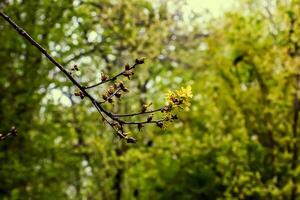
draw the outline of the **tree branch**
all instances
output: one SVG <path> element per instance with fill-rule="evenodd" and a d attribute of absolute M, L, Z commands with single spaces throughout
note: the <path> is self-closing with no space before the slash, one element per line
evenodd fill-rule
<path fill-rule="evenodd" d="M 126 69 L 112 77 L 113 78 L 110 78 L 104 81 L 102 81 L 93 85 L 84 87 L 85 89 L 89 89 L 94 88 L 108 82 L 114 81 L 120 76 L 125 74 L 125 72 L 133 69 L 138 65 L 141 64 L 143 64 L 143 62 L 138 62 L 139 60 L 137 59 L 134 65 L 127 69 Z"/>
<path fill-rule="evenodd" d="M 113 114 L 114 117 L 128 117 L 140 115 L 153 113 L 156 112 L 162 111 L 162 108 L 157 109 L 148 111 L 141 112 L 143 111 L 140 112 L 127 114 Z"/>
<path fill-rule="evenodd" d="M 135 121 L 124 121 L 117 118 L 122 117 L 139 115 L 152 113 L 160 111 L 164 112 L 164 110 L 158 109 L 150 111 L 145 110 L 141 113 L 123 114 L 114 114 L 104 109 L 101 104 L 107 102 L 112 103 L 110 99 L 114 96 L 121 90 L 125 92 L 128 91 L 122 82 L 115 84 L 115 87 L 109 91 L 110 96 L 109 96 L 101 102 L 97 101 L 92 95 L 87 92 L 87 89 L 94 88 L 110 81 L 115 81 L 119 76 L 123 75 L 129 78 L 134 74 L 132 70 L 137 66 L 144 63 L 144 59 L 136 59 L 134 64 L 132 66 L 126 65 L 124 70 L 111 78 L 106 77 L 99 83 L 89 86 L 85 87 L 78 82 L 74 77 L 73 79 L 72 73 L 68 72 L 64 67 L 49 54 L 45 48 L 44 48 L 37 42 L 27 33 L 13 21 L 4 13 L 0 10 L 0 16 L 8 22 L 19 34 L 28 41 L 34 46 L 52 63 L 77 87 L 80 91 L 75 93 L 75 96 L 80 96 L 82 100 L 86 96 L 100 114 L 105 122 L 109 124 L 119 137 L 123 139 L 126 139 L 128 143 L 134 143 L 137 141 L 133 138 L 128 136 L 124 131 L 123 125 L 130 125 L 134 124 L 138 125 L 139 130 L 144 124 L 156 123 L 161 129 L 163 125 L 163 122 L 169 120 L 169 119 L 152 120 L 152 116 L 148 116 L 147 121 L 133 122 Z M 12 131 L 4 135 L 0 135 L 0 139 L 4 138 L 4 139 L 11 135 L 16 134 L 16 131 Z M 79 70 L 77 66 L 74 66 L 73 71 L 77 71 Z"/>

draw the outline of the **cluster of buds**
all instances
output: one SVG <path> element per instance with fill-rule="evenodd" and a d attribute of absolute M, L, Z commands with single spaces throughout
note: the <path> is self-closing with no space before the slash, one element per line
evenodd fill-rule
<path fill-rule="evenodd" d="M 146 58 L 144 57 L 139 59 L 137 58 L 135 61 L 135 63 L 138 64 L 144 64 Z"/>
<path fill-rule="evenodd" d="M 154 124 L 160 128 L 164 128 L 166 122 L 170 122 L 174 120 L 178 119 L 177 115 L 172 113 L 175 107 L 184 104 L 190 94 L 187 94 L 188 91 L 184 90 L 177 92 L 170 92 L 167 97 L 169 102 L 168 104 L 160 108 L 151 110 L 152 103 L 145 104 L 141 106 L 140 112 L 135 113 L 123 114 L 117 114 L 106 110 L 102 105 L 106 102 L 112 104 L 114 100 L 118 100 L 122 98 L 124 92 L 129 92 L 129 90 L 122 81 L 115 81 L 122 76 L 128 77 L 129 81 L 134 74 L 133 69 L 138 65 L 144 64 L 145 59 L 144 58 L 140 59 L 136 59 L 134 65 L 130 66 L 129 64 L 126 64 L 123 71 L 110 78 L 107 74 L 101 72 L 101 80 L 99 83 L 89 86 L 83 87 L 85 92 L 81 91 L 73 93 L 77 96 L 81 97 L 82 100 L 85 95 L 83 94 L 89 95 L 86 90 L 102 85 L 102 84 L 111 82 L 111 84 L 107 86 L 107 89 L 101 94 L 103 101 L 97 101 L 93 99 L 92 101 L 104 120 L 106 122 L 114 129 L 116 133 L 120 138 L 125 139 L 129 143 L 135 143 L 136 139 L 129 135 L 125 130 L 125 126 L 136 125 L 139 132 L 146 124 Z M 125 119 L 135 116 L 139 116 L 147 114 L 147 117 L 145 121 L 129 121 Z M 160 119 L 161 114 L 156 115 L 154 114 L 160 112 L 166 115 Z"/>
<path fill-rule="evenodd" d="M 193 95 L 192 96 L 191 86 L 189 86 L 185 88 L 181 88 L 180 90 L 174 91 L 168 91 L 168 93 L 166 95 L 167 101 L 168 99 L 169 106 L 171 106 L 183 108 L 184 106 L 188 107 L 190 104 L 190 99 L 191 99 Z"/>
<path fill-rule="evenodd" d="M 126 64 L 125 67 L 125 71 L 124 69 L 123 76 L 124 76 L 128 78 L 130 81 L 131 78 L 134 74 L 133 69 L 130 68 L 130 65 Z"/>
<path fill-rule="evenodd" d="M 0 11 L 0 15 L 23 37 L 40 51 L 53 64 L 80 90 L 74 93 L 75 96 L 79 96 L 83 100 L 85 96 L 93 104 L 105 122 L 106 122 L 114 129 L 116 133 L 120 138 L 125 139 L 129 143 L 135 143 L 136 139 L 130 136 L 124 130 L 124 125 L 136 125 L 140 131 L 144 125 L 152 123 L 157 125 L 158 127 L 163 128 L 165 121 L 169 121 L 173 119 L 177 119 L 177 116 L 173 115 L 160 119 L 154 119 L 154 113 L 161 111 L 165 113 L 171 113 L 172 107 L 166 107 L 152 110 L 148 110 L 149 105 L 144 106 L 141 108 L 141 112 L 136 113 L 124 114 L 119 114 L 113 113 L 105 109 L 102 103 L 108 102 L 111 103 L 112 101 L 112 97 L 121 98 L 122 94 L 121 92 L 128 92 L 128 90 L 122 82 L 117 83 L 113 85 L 108 88 L 105 95 L 102 95 L 104 102 L 99 101 L 91 94 L 86 90 L 94 88 L 108 82 L 114 82 L 118 77 L 123 76 L 130 78 L 134 75 L 133 69 L 139 65 L 144 64 L 146 58 L 136 59 L 134 64 L 131 66 L 126 64 L 124 70 L 111 78 L 107 75 L 103 73 L 101 76 L 101 80 L 100 82 L 90 86 L 83 86 L 71 75 L 80 69 L 75 64 L 69 73 L 64 67 L 57 61 L 38 43 L 27 33 L 6 15 Z M 175 92 L 169 92 L 167 96 L 168 101 L 170 101 L 170 105 L 177 107 L 183 105 L 189 105 L 189 99 L 191 96 L 191 88 L 183 88 L 182 90 Z M 127 119 L 133 116 L 143 115 L 145 114 L 149 114 L 146 121 L 137 121 L 123 120 L 123 117 Z M 16 135 L 17 132 L 14 126 L 9 133 L 5 134 L 0 134 L 0 138 L 1 140 L 11 135 Z"/>
<path fill-rule="evenodd" d="M 171 112 L 173 108 L 172 104 L 167 104 L 169 105 L 166 105 L 161 108 L 161 112 L 163 113 L 167 113 Z"/>
<path fill-rule="evenodd" d="M 122 81 L 119 81 L 121 82 L 117 82 L 119 83 L 117 84 L 119 88 L 120 86 L 120 89 L 124 92 L 129 92 L 129 90 L 127 89 Z"/>
<path fill-rule="evenodd" d="M 172 96 L 170 97 L 172 101 L 175 105 L 181 105 L 183 102 L 183 100 Z"/>
<path fill-rule="evenodd" d="M 100 102 L 102 103 L 106 102 L 106 101 L 110 103 L 113 103 L 113 97 L 117 97 L 115 98 L 120 99 L 122 95 L 122 92 L 129 92 L 129 90 L 125 87 L 124 83 L 120 81 L 120 82 L 115 83 L 108 88 L 107 91 L 105 91 L 102 95 L 102 99 L 103 97 L 104 102 Z"/>
<path fill-rule="evenodd" d="M 77 65 L 76 64 L 70 69 L 72 70 L 68 73 L 71 75 L 73 75 L 74 72 L 79 71 L 79 69 Z"/>
<path fill-rule="evenodd" d="M 104 82 L 108 80 L 109 78 L 109 76 L 102 72 L 101 75 L 101 82 Z"/>
<path fill-rule="evenodd" d="M 78 96 L 82 99 L 84 99 L 85 96 L 83 92 L 81 91 L 77 91 L 73 93 L 75 94 L 73 95 Z"/>
<path fill-rule="evenodd" d="M 75 64 L 71 70 L 74 71 L 79 71 L 79 69 L 77 65 Z"/>
<path fill-rule="evenodd" d="M 151 122 L 153 119 L 153 114 L 149 114 L 151 115 L 148 115 L 147 120 L 147 122 Z"/>
<path fill-rule="evenodd" d="M 153 104 L 151 103 L 147 104 L 144 104 L 142 107 L 141 112 L 144 113 L 146 112 L 148 108 Z"/>
<path fill-rule="evenodd" d="M 157 123 L 156 121 L 156 125 L 160 128 L 163 128 L 164 124 L 163 122 L 159 121 Z"/>

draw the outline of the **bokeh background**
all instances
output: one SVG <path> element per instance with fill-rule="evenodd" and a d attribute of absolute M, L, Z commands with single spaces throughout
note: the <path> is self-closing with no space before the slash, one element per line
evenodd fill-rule
<path fill-rule="evenodd" d="M 127 82 L 131 92 L 119 102 L 114 105 L 112 109 L 121 113 L 138 111 L 144 102 L 152 102 L 155 108 L 165 104 L 165 92 L 191 85 L 193 93 L 190 109 L 180 111 L 179 120 L 162 130 L 154 126 L 148 126 L 140 133 L 134 126 L 131 131 L 138 140 L 137 144 L 128 144 L 117 138 L 110 128 L 102 122 L 97 112 L 88 101 L 83 101 L 73 95 L 76 88 L 39 52 L 15 32 L 4 19 L 0 19 L 0 131 L 9 130 L 12 125 L 17 127 L 19 135 L 0 142 L 0 199 L 65 199 L 108 200 L 195 199 L 212 200 L 216 199 L 281 200 L 300 200 L 299 134 L 300 62 L 300 0 L 242 0 L 238 1 L 212 0 L 48 0 L 0 0 L 1 8 L 69 70 L 75 64 L 81 67 L 75 78 L 86 85 L 98 82 L 102 71 L 110 75 L 120 71 L 126 63 L 133 63 L 135 58 L 147 57 L 146 64 L 138 68 L 132 80 Z M 94 95 L 101 95 L 102 89 L 93 90 Z"/>

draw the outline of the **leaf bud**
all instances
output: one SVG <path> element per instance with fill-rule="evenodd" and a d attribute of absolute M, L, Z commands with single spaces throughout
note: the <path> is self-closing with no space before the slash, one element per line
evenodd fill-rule
<path fill-rule="evenodd" d="M 125 86 L 123 83 L 124 82 L 119 82 L 118 84 L 122 91 L 127 92 L 129 91 Z"/>
<path fill-rule="evenodd" d="M 127 70 L 123 72 L 123 75 L 129 79 L 130 79 L 131 76 L 135 74 L 134 73 L 132 70 Z"/>
<path fill-rule="evenodd" d="M 130 68 L 129 64 L 127 64 L 126 63 L 125 68 L 126 71 L 130 70 Z"/>
<path fill-rule="evenodd" d="M 108 96 L 107 93 L 103 93 L 105 94 L 102 94 L 102 98 L 105 100 L 107 100 Z"/>
<path fill-rule="evenodd" d="M 101 73 L 101 81 L 104 82 L 108 80 L 109 78 L 109 76 L 103 73 Z"/>
<path fill-rule="evenodd" d="M 122 94 L 121 92 L 116 92 L 118 93 L 115 93 L 116 98 L 120 98 Z"/>
<path fill-rule="evenodd" d="M 161 112 L 168 112 L 172 111 L 172 105 L 171 104 L 164 106 L 161 110 Z"/>
<path fill-rule="evenodd" d="M 77 65 L 75 64 L 73 67 L 74 70 L 79 71 L 79 69 Z"/>
<path fill-rule="evenodd" d="M 178 118 L 176 114 L 172 115 L 171 116 L 172 121 L 173 120 L 177 120 Z"/>
<path fill-rule="evenodd" d="M 147 118 L 147 122 L 151 122 L 153 118 L 153 114 L 150 114 Z"/>
<path fill-rule="evenodd" d="M 83 92 L 82 91 L 78 91 L 74 93 L 75 96 L 79 96 L 81 99 L 84 99 L 84 95 L 85 96 Z"/>
<path fill-rule="evenodd" d="M 141 131 L 141 129 L 142 129 L 144 125 L 140 123 L 137 125 L 139 131 Z"/>
<path fill-rule="evenodd" d="M 110 86 L 107 92 L 108 92 L 108 94 L 112 95 L 114 93 L 115 89 L 113 86 Z"/>
<path fill-rule="evenodd" d="M 110 103 L 113 103 L 113 99 L 111 98 L 110 97 L 107 101 Z"/>
<path fill-rule="evenodd" d="M 142 57 L 144 58 L 136 59 L 135 62 L 137 64 L 143 64 L 146 58 Z"/>
<path fill-rule="evenodd" d="M 132 137 L 126 137 L 127 144 L 128 143 L 136 143 L 136 139 Z"/>
<path fill-rule="evenodd" d="M 156 122 L 156 125 L 161 128 L 163 128 L 163 124 L 164 126 L 163 122 L 159 121 L 160 122 Z"/>

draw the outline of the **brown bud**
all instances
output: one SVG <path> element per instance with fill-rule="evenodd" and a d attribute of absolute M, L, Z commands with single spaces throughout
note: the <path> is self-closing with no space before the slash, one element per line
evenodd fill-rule
<path fill-rule="evenodd" d="M 115 89 L 113 86 L 110 86 L 107 92 L 108 92 L 108 94 L 112 95 L 114 93 Z"/>
<path fill-rule="evenodd" d="M 128 70 L 130 70 L 130 68 L 129 64 L 126 64 L 125 67 L 126 72 Z"/>
<path fill-rule="evenodd" d="M 136 139 L 132 137 L 126 137 L 127 144 L 128 143 L 136 143 Z"/>
<path fill-rule="evenodd" d="M 74 70 L 79 71 L 79 69 L 77 65 L 75 64 L 73 67 Z"/>
<path fill-rule="evenodd" d="M 101 73 L 101 81 L 103 82 L 108 80 L 109 78 L 109 76 L 103 73 Z"/>
<path fill-rule="evenodd" d="M 165 121 L 169 121 L 170 119 L 169 115 L 168 117 L 167 115 L 164 119 Z"/>
<path fill-rule="evenodd" d="M 158 121 L 160 122 L 156 122 L 156 125 L 161 128 L 162 128 L 164 124 L 162 123 L 164 122 Z"/>
<path fill-rule="evenodd" d="M 129 80 L 131 76 L 134 75 L 133 71 L 131 70 L 127 70 L 123 72 L 123 75 L 127 77 Z"/>
<path fill-rule="evenodd" d="M 124 82 L 119 82 L 119 84 L 118 84 L 122 91 L 127 92 L 129 91 L 125 86 L 123 83 Z"/>
<path fill-rule="evenodd" d="M 113 99 L 111 98 L 110 97 L 107 101 L 110 103 L 113 103 Z"/>
<path fill-rule="evenodd" d="M 121 92 L 116 92 L 118 93 L 115 93 L 116 98 L 120 98 L 122 94 Z"/>
<path fill-rule="evenodd" d="M 161 110 L 161 112 L 168 112 L 172 111 L 172 105 L 171 104 L 169 105 L 164 106 Z"/>
<path fill-rule="evenodd" d="M 147 118 L 147 122 L 151 122 L 153 118 L 153 114 L 150 114 Z"/>
<path fill-rule="evenodd" d="M 105 100 L 107 100 L 108 96 L 107 93 L 103 93 L 105 94 L 102 94 L 102 98 Z"/>
<path fill-rule="evenodd" d="M 80 98 L 83 99 L 84 99 L 85 95 L 81 92 Z"/>
<path fill-rule="evenodd" d="M 145 60 L 145 58 L 139 58 L 141 59 L 136 59 L 135 62 L 137 64 L 143 64 Z"/>
<path fill-rule="evenodd" d="M 114 82 L 113 86 L 115 90 L 119 88 L 119 85 L 115 83 Z"/>
<path fill-rule="evenodd" d="M 146 112 L 148 108 L 152 105 L 152 102 L 148 104 L 144 104 L 142 107 L 141 111 L 142 113 Z"/>
<path fill-rule="evenodd" d="M 82 99 L 84 99 L 84 95 L 85 96 L 83 92 L 81 91 L 77 91 L 79 92 L 75 92 L 74 95 L 77 96 L 78 96 Z"/>
<path fill-rule="evenodd" d="M 142 113 L 146 112 L 146 111 L 148 107 L 148 106 L 144 104 L 142 107 L 141 113 L 142 111 Z"/>
<path fill-rule="evenodd" d="M 75 97 L 76 96 L 80 96 L 80 91 L 76 92 L 74 92 Z"/>
<path fill-rule="evenodd" d="M 173 103 L 176 104 L 178 104 L 179 100 L 178 98 L 173 97 L 171 98 Z"/>
<path fill-rule="evenodd" d="M 176 105 L 179 105 L 183 103 L 183 101 L 184 100 L 180 99 L 174 97 L 171 97 L 172 102 Z"/>
<path fill-rule="evenodd" d="M 178 119 L 177 115 L 175 114 L 173 115 L 171 115 L 171 119 L 174 120 Z"/>
<path fill-rule="evenodd" d="M 125 87 L 123 82 L 121 81 L 117 83 L 117 86 L 121 88 L 121 89 Z"/>
<path fill-rule="evenodd" d="M 143 127 L 143 124 L 140 124 L 139 122 L 138 127 L 138 129 L 140 132 Z"/>

